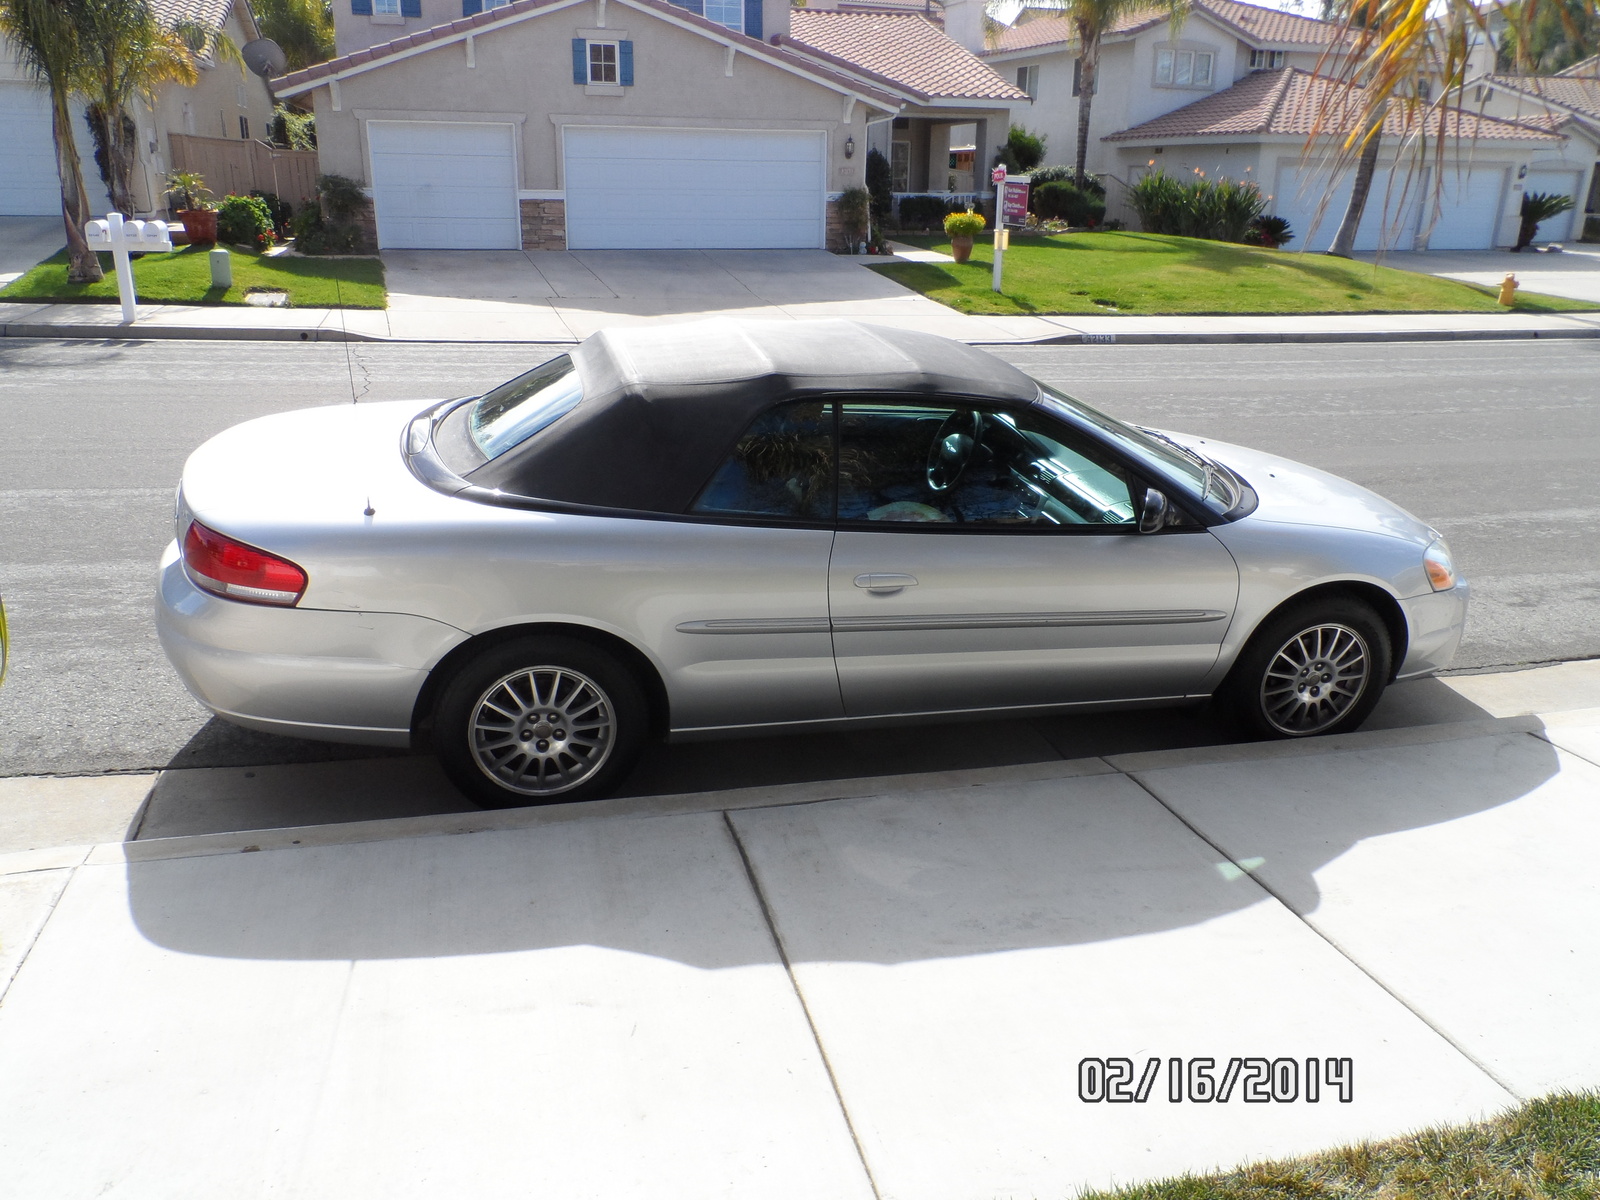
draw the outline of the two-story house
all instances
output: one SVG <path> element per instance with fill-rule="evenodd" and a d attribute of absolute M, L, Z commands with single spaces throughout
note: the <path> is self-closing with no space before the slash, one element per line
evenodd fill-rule
<path fill-rule="evenodd" d="M 485 9 L 482 0 L 333 0 L 340 57 L 276 80 L 279 95 L 308 99 L 316 112 L 321 170 L 360 180 L 371 196 L 380 248 L 766 248 L 839 246 L 842 234 L 836 203 L 841 191 L 862 184 L 869 140 L 898 119 L 930 129 L 964 123 L 980 130 L 988 153 L 1004 140 L 1012 106 L 1028 104 L 1026 96 L 920 14 L 792 11 L 788 0 L 520 0 Z"/>
<path fill-rule="evenodd" d="M 1345 44 L 1339 25 L 1232 0 L 1196 0 L 1178 27 L 1159 9 L 1132 14 L 1116 24 L 1102 42 L 1098 89 L 1092 101 L 1087 169 L 1106 180 L 1113 209 L 1128 185 L 1149 170 L 1254 180 L 1269 198 L 1269 209 L 1292 224 L 1294 248 L 1325 249 L 1333 237 L 1350 196 L 1351 172 L 1333 170 L 1330 137 L 1308 146 L 1318 115 L 1337 94 L 1333 82 Z M 1379 168 L 1357 240 L 1357 249 L 1480 249 L 1513 243 L 1525 176 L 1557 162 L 1573 169 L 1592 162 L 1596 144 L 1587 131 L 1452 107 L 1412 116 L 1396 106 L 1385 125 Z M 1035 100 L 1028 124 L 1048 137 L 1050 162 L 1071 163 L 1077 142 L 1079 61 L 1074 28 L 1062 17 L 1038 17 L 1007 28 L 980 54 Z M 1486 41 L 1474 48 L 1471 73 L 1492 64 L 1493 48 Z M 954 14 L 970 0 L 947 4 L 947 29 L 965 28 Z M 1444 131 L 1443 160 L 1436 155 Z"/>

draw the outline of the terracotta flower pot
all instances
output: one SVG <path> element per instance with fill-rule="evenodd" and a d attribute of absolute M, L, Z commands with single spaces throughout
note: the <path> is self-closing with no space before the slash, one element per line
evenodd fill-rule
<path fill-rule="evenodd" d="M 956 263 L 966 263 L 969 259 L 973 248 L 974 240 L 972 236 L 952 236 L 951 241 L 952 256 Z"/>
<path fill-rule="evenodd" d="M 187 209 L 178 211 L 177 215 L 183 226 L 190 243 L 194 245 L 207 245 L 216 243 L 218 214 L 215 210 L 201 210 Z"/>

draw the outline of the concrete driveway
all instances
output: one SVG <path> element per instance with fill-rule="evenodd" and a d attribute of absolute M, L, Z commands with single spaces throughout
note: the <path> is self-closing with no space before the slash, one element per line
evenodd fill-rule
<path fill-rule="evenodd" d="M 970 318 L 902 287 L 865 267 L 876 259 L 843 257 L 822 250 L 678 251 L 561 251 L 384 251 L 389 297 L 388 321 L 391 336 L 484 340 L 570 340 L 583 338 L 603 327 L 675 316 L 688 318 L 720 315 L 775 320 L 847 317 L 918 328 L 956 338 L 993 338 L 995 318 Z M 1061 330 L 1037 318 L 1014 318 L 1018 336 L 1044 336 Z"/>
<path fill-rule="evenodd" d="M 1600 246 L 1569 246 L 1560 253 L 1530 252 L 1511 254 L 1506 251 L 1437 251 L 1393 253 L 1382 256 L 1381 264 L 1389 267 L 1444 277 L 1497 289 L 1507 272 L 1515 274 L 1522 291 L 1600 303 Z M 1373 262 L 1378 256 L 1365 254 L 1357 256 L 1364 261 Z"/>
<path fill-rule="evenodd" d="M 61 218 L 57 216 L 40 217 L 28 216 L 0 216 L 0 288 L 9 283 L 64 246 L 65 236 Z"/>

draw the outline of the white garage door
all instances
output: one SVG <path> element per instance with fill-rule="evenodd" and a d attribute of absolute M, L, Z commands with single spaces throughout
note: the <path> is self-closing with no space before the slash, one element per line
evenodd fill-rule
<path fill-rule="evenodd" d="M 1336 235 L 1351 197 L 1353 169 L 1345 174 L 1336 187 L 1329 189 L 1327 172 L 1289 166 L 1279 169 L 1272 212 L 1288 220 L 1294 235 L 1287 248 L 1327 251 Z M 1355 242 L 1356 251 L 1409 250 L 1413 247 L 1420 208 L 1419 198 L 1420 176 L 1408 179 L 1406 171 L 1376 170 Z M 1322 205 L 1320 222 L 1318 218 L 1318 205 Z"/>
<path fill-rule="evenodd" d="M 1574 219 L 1581 210 L 1583 197 L 1581 193 L 1582 173 L 1577 171 L 1532 171 L 1524 179 L 1524 193 L 1541 193 L 1563 195 L 1573 198 L 1576 208 L 1540 223 L 1535 240 L 1540 243 L 1566 241 L 1571 237 Z"/>
<path fill-rule="evenodd" d="M 824 134 L 801 131 L 770 131 L 569 127 L 565 131 L 565 185 L 568 243 L 572 249 L 623 248 L 811 248 L 824 246 Z"/>
<path fill-rule="evenodd" d="M 60 189 L 54 151 L 49 104 L 46 93 L 28 83 L 0 82 L 0 129 L 3 133 L 3 147 L 0 151 L 0 216 L 61 215 Z M 82 115 L 82 103 L 73 103 L 73 135 L 78 146 L 92 212 L 102 216 L 110 206 L 92 159 L 92 142 Z"/>
<path fill-rule="evenodd" d="M 1430 250 L 1478 250 L 1495 248 L 1502 210 L 1506 171 L 1502 169 L 1484 169 L 1461 171 L 1448 167 L 1441 172 L 1442 186 L 1439 191 L 1440 213 L 1426 241 Z M 1431 190 L 1427 198 L 1430 214 L 1433 198 Z"/>
<path fill-rule="evenodd" d="M 373 198 L 380 248 L 519 249 L 521 244 L 513 125 L 499 124 L 368 121 L 367 126 Z"/>

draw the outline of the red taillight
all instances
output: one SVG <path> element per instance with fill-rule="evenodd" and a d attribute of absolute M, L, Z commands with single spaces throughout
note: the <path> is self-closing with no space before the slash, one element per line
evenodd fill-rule
<path fill-rule="evenodd" d="M 307 585 L 307 574 L 297 565 L 235 540 L 193 521 L 184 538 L 183 557 L 188 573 L 197 586 L 218 596 L 256 603 L 289 606 L 296 604 Z"/>

